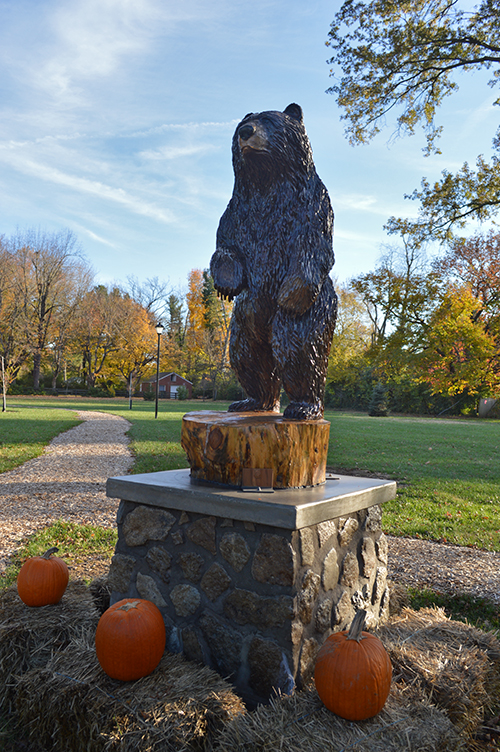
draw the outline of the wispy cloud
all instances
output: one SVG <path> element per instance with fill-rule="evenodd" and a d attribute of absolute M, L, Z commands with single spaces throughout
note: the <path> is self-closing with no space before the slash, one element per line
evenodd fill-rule
<path fill-rule="evenodd" d="M 143 131 L 139 131 L 129 134 L 123 134 L 127 137 L 146 137 L 154 135 L 158 135 L 170 131 L 190 131 L 198 129 L 234 129 L 234 128 L 240 120 L 235 119 L 230 121 L 222 122 L 209 121 L 205 122 L 170 123 L 163 124 Z"/>
<path fill-rule="evenodd" d="M 97 241 L 97 242 L 108 246 L 112 248 L 116 248 L 115 244 L 103 238 L 90 230 L 86 227 L 82 225 L 78 225 L 78 230 L 85 234 L 93 240 Z"/>
<path fill-rule="evenodd" d="M 139 156 L 148 160 L 171 160 L 191 156 L 197 154 L 206 153 L 217 150 L 217 147 L 211 144 L 198 144 L 200 145 L 180 146 L 164 146 L 155 150 L 146 150 L 139 153 Z"/>
<path fill-rule="evenodd" d="M 3 149 L 0 153 L 0 159 L 10 164 L 18 170 L 46 181 L 65 186 L 75 191 L 97 197 L 101 199 L 125 206 L 128 210 L 166 224 L 176 223 L 176 217 L 173 212 L 166 211 L 142 199 L 137 197 L 122 189 L 114 187 L 103 182 L 89 179 L 65 172 L 49 164 L 44 164 L 14 152 Z"/>
<path fill-rule="evenodd" d="M 483 100 L 480 106 L 468 110 L 464 110 L 464 120 L 459 135 L 459 139 L 461 142 L 474 136 L 478 131 L 490 118 L 494 118 L 494 123 L 492 131 L 492 136 L 497 125 L 498 115 L 498 107 L 493 105 L 494 96 L 491 94 Z"/>
<path fill-rule="evenodd" d="M 369 233 L 365 232 L 359 232 L 347 230 L 340 230 L 336 229 L 334 232 L 334 240 L 338 240 L 360 242 L 364 243 L 368 242 L 371 243 L 373 242 L 371 238 Z"/>
<path fill-rule="evenodd" d="M 377 200 L 375 196 L 360 194 L 342 194 L 344 195 L 335 196 L 335 203 L 337 206 L 341 206 L 346 209 L 360 210 L 372 212 L 376 210 Z"/>
<path fill-rule="evenodd" d="M 76 0 L 68 3 L 60 3 L 50 20 L 49 27 L 52 33 L 51 44 L 41 45 L 38 54 L 45 57 L 32 72 L 38 86 L 56 98 L 79 98 L 81 94 L 79 85 L 86 80 L 107 77 L 115 73 L 125 60 L 149 52 L 158 37 L 168 35 L 173 32 L 179 22 L 191 20 L 196 16 L 196 8 L 168 0 Z"/>
<path fill-rule="evenodd" d="M 385 219 L 394 214 L 402 214 L 407 217 L 417 217 L 417 208 L 415 204 L 403 200 L 402 195 L 400 201 L 389 204 L 384 196 L 382 202 L 376 196 L 361 194 L 352 194 L 336 195 L 331 195 L 334 210 L 352 211 L 362 215 L 362 213 L 385 218 Z"/>

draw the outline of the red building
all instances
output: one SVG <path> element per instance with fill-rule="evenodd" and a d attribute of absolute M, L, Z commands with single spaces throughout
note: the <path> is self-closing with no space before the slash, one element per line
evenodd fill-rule
<path fill-rule="evenodd" d="M 178 374 L 172 372 L 170 373 L 160 373 L 158 381 L 159 387 L 159 397 L 164 398 L 176 399 L 179 386 L 186 387 L 188 399 L 192 399 L 192 383 Z M 147 392 L 156 392 L 156 374 L 155 376 L 140 383 L 139 390 L 140 394 Z"/>

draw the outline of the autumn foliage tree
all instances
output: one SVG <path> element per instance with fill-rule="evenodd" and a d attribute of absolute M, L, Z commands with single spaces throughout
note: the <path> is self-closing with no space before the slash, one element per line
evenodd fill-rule
<path fill-rule="evenodd" d="M 330 352 L 327 374 L 327 382 L 330 386 L 326 395 L 327 402 L 331 402 L 336 406 L 340 407 L 351 404 L 356 401 L 356 393 L 363 389 L 363 382 L 362 375 L 367 366 L 366 354 L 372 341 L 373 329 L 361 296 L 353 285 L 336 283 L 336 289 L 338 300 L 338 315 Z"/>
<path fill-rule="evenodd" d="M 500 392 L 500 236 L 492 231 L 486 234 L 478 233 L 467 239 L 459 238 L 453 240 L 442 257 L 434 262 L 433 266 L 435 271 L 449 281 L 442 303 L 436 310 L 430 324 L 429 334 L 430 346 L 427 356 L 434 350 L 441 359 L 434 370 L 434 374 L 446 375 L 440 380 L 441 390 L 456 393 L 462 388 L 472 394 L 482 396 L 491 396 Z"/>
<path fill-rule="evenodd" d="M 15 369 L 12 353 L 16 349 L 18 363 L 28 357 L 32 358 L 33 372 L 33 388 L 39 388 L 42 359 L 50 353 L 56 364 L 66 339 L 66 330 L 73 312 L 88 289 L 92 278 L 92 272 L 80 249 L 75 235 L 69 230 L 52 233 L 33 229 L 18 233 L 5 241 L 2 253 L 5 257 L 4 278 L 6 282 L 6 294 L 4 301 L 8 308 L 3 326 L 6 338 L 11 340 L 11 354 L 7 362 Z"/>
<path fill-rule="evenodd" d="M 480 300 L 473 295 L 469 287 L 465 286 L 455 287 L 450 285 L 430 319 L 426 334 L 426 345 L 419 360 L 422 369 L 420 379 L 430 384 L 433 394 L 446 394 L 453 397 L 461 395 L 474 398 L 492 396 L 500 392 L 500 352 L 497 338 L 494 332 L 489 331 L 481 311 L 482 305 Z"/>
<path fill-rule="evenodd" d="M 122 299 L 119 305 L 120 314 L 117 323 L 115 342 L 115 347 L 109 351 L 106 363 L 106 374 L 108 379 L 120 381 L 122 378 L 129 387 L 130 395 L 150 365 L 156 361 L 157 353 L 157 335 L 151 315 L 147 310 L 127 295 L 122 295 Z"/>
<path fill-rule="evenodd" d="M 82 301 L 78 311 L 78 316 L 73 320 L 72 337 L 74 351 L 81 359 L 84 378 L 89 387 L 95 387 L 98 378 L 107 373 L 106 368 L 110 355 L 118 352 L 120 345 L 121 328 L 124 321 L 123 293 L 116 287 L 108 288 L 102 284 L 89 291 Z"/>
<path fill-rule="evenodd" d="M 489 319 L 496 321 L 500 310 L 500 235 L 491 230 L 486 235 L 478 233 L 469 238 L 457 238 L 452 241 L 442 258 L 438 259 L 434 262 L 434 268 L 437 273 L 458 282 L 465 284 L 473 295 L 480 301 L 481 312 L 486 314 Z"/>
<path fill-rule="evenodd" d="M 188 276 L 188 292 L 186 297 L 188 311 L 185 344 L 189 359 L 189 371 L 194 374 L 196 379 L 204 378 L 209 379 L 213 387 L 215 398 L 218 382 L 229 367 L 228 352 L 232 303 L 218 298 L 211 276 L 207 270 L 193 269 Z"/>
<path fill-rule="evenodd" d="M 491 232 L 486 235 L 478 234 L 466 240 L 455 239 L 438 258 L 429 261 L 422 255 L 409 255 L 408 247 L 386 251 L 381 257 L 375 270 L 351 279 L 350 286 L 364 306 L 370 326 L 369 342 L 357 359 L 355 370 L 349 370 L 353 405 L 366 407 L 366 395 L 370 387 L 381 382 L 387 389 L 390 402 L 395 409 L 409 411 L 446 410 L 457 404 L 464 408 L 473 408 L 479 397 L 500 395 L 500 236 Z M 339 380 L 337 371 L 331 366 L 329 371 L 330 389 L 342 393 L 346 379 Z"/>
<path fill-rule="evenodd" d="M 16 378 L 29 355 L 27 344 L 24 334 L 22 323 L 23 306 L 22 301 L 16 293 L 16 278 L 17 266 L 15 257 L 10 252 L 4 243 L 4 239 L 0 239 L 0 354 L 3 358 L 5 378 L 7 385 Z"/>

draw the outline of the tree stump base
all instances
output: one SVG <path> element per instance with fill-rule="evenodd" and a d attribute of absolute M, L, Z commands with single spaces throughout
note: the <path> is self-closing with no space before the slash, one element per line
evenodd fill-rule
<path fill-rule="evenodd" d="M 225 413 L 213 411 L 200 411 L 185 414 L 182 425 L 181 445 L 187 454 L 191 470 L 191 479 L 235 487 L 255 487 L 281 489 L 315 486 L 325 482 L 330 423 L 324 420 L 297 421 L 284 419 L 282 415 L 273 412 L 247 413 Z"/>

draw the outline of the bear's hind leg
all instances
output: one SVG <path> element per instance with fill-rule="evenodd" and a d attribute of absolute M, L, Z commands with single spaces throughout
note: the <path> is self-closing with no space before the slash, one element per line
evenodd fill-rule
<path fill-rule="evenodd" d="M 330 347 L 335 325 L 337 309 L 337 300 L 331 280 L 327 278 L 317 299 L 308 311 L 301 316 L 293 317 L 281 309 L 274 322 L 273 331 L 274 352 L 280 371 L 284 390 L 290 399 L 290 403 L 282 414 L 284 418 L 296 420 L 320 420 L 324 415 L 324 392 Z"/>
<path fill-rule="evenodd" d="M 228 412 L 247 412 L 264 411 L 279 412 L 279 398 L 281 385 L 271 347 L 266 337 L 266 327 L 256 323 L 254 317 L 254 311 L 247 294 L 243 293 L 238 298 L 233 309 L 233 317 L 231 327 L 230 348 L 229 352 L 231 365 L 237 376 L 239 382 L 249 398 L 233 402 L 228 408 Z"/>

